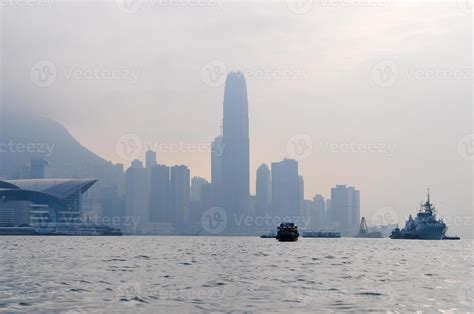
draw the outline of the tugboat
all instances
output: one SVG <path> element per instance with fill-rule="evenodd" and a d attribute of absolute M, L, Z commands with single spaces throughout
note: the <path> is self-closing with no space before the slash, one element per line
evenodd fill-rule
<path fill-rule="evenodd" d="M 360 225 L 359 233 L 354 237 L 359 238 L 383 238 L 382 233 L 377 231 L 369 232 L 368 229 L 365 217 L 362 217 Z"/>
<path fill-rule="evenodd" d="M 437 219 L 435 212 L 435 208 L 430 201 L 429 188 L 428 190 L 427 201 L 422 205 L 415 219 L 414 220 L 411 214 L 406 222 L 405 228 L 402 229 L 398 228 L 394 229 L 390 237 L 392 239 L 408 239 L 431 240 L 441 240 L 445 238 L 445 234 L 447 230 L 447 226 L 442 219 Z"/>
<path fill-rule="evenodd" d="M 276 239 L 281 242 L 293 242 L 298 240 L 299 235 L 298 231 L 298 227 L 293 223 L 281 223 L 279 227 L 278 228 Z"/>

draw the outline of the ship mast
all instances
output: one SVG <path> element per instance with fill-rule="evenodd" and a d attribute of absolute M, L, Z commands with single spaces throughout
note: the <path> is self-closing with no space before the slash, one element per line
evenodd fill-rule
<path fill-rule="evenodd" d="M 430 201 L 430 190 L 428 187 L 427 192 L 427 200 L 424 206 L 425 211 L 433 212 L 434 211 L 434 207 L 432 207 L 432 205 Z"/>

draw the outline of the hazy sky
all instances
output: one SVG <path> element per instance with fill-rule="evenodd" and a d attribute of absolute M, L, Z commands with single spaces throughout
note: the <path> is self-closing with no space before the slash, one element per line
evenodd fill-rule
<path fill-rule="evenodd" d="M 125 134 L 137 134 L 143 143 L 181 144 L 185 151 L 175 153 L 158 151 L 159 163 L 189 165 L 192 175 L 210 178 L 210 155 L 209 151 L 196 152 L 193 144 L 207 145 L 218 135 L 222 116 L 223 86 L 212 80 L 207 71 L 240 69 L 246 73 L 249 97 L 251 149 L 251 186 L 254 191 L 255 171 L 259 165 L 295 155 L 292 139 L 311 145 L 313 150 L 300 155 L 300 173 L 304 175 L 306 199 L 317 193 L 330 197 L 330 188 L 336 184 L 355 185 L 361 192 L 362 214 L 370 217 L 393 207 L 401 221 L 416 209 L 428 186 L 432 189 L 433 199 L 444 216 L 472 217 L 472 162 L 463 147 L 463 136 L 472 134 L 472 12 L 467 9 L 468 1 L 433 2 L 321 0 L 311 2 L 292 2 L 180 1 L 137 0 L 138 6 L 124 6 L 122 1 L 94 1 L 82 2 L 37 0 L 39 7 L 11 0 L 2 6 L 2 85 L 8 102 L 28 107 L 63 124 L 82 144 L 106 159 L 127 164 L 116 151 L 116 143 Z M 34 70 L 45 65 L 57 68 L 54 81 L 38 82 Z"/>

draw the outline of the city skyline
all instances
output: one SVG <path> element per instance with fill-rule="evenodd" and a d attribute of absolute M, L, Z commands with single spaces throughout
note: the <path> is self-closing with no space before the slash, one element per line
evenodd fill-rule
<path fill-rule="evenodd" d="M 249 122 L 247 88 L 244 74 L 240 72 L 229 72 L 226 78 L 223 99 L 223 124 L 219 135 L 210 143 L 211 182 L 204 178 L 196 176 L 191 177 L 191 169 L 184 165 L 167 166 L 158 163 L 156 152 L 149 147 L 145 154 L 146 168 L 140 159 L 134 159 L 125 173 L 125 213 L 139 221 L 138 229 L 126 231 L 134 233 L 156 233 L 171 232 L 177 234 L 198 234 L 202 232 L 201 228 L 213 235 L 214 230 L 204 221 L 212 211 L 210 218 L 220 220 L 222 216 L 235 218 L 226 221 L 219 234 L 243 234 L 255 232 L 260 228 L 272 228 L 276 220 L 297 222 L 302 229 L 318 228 L 325 230 L 334 228 L 349 236 L 355 232 L 359 223 L 360 213 L 360 193 L 352 187 L 338 185 L 331 190 L 332 206 L 323 207 L 316 201 L 320 195 L 305 200 L 304 176 L 299 173 L 297 160 L 285 158 L 281 161 L 271 163 L 271 169 L 264 163 L 257 170 L 255 195 L 251 195 L 249 188 L 249 161 L 250 157 L 249 146 L 250 136 L 248 126 Z M 129 137 L 130 142 L 125 144 L 122 154 L 136 157 L 134 149 L 139 146 L 134 137 Z M 261 219 L 266 220 L 263 225 L 246 226 L 236 220 L 239 216 L 256 220 Z M 32 160 L 32 173 L 37 162 Z M 387 225 L 391 222 L 381 221 L 380 225 Z"/>
<path fill-rule="evenodd" d="M 338 184 L 352 184 L 365 193 L 360 208 L 368 217 L 388 207 L 396 211 L 401 221 L 412 212 L 427 187 L 432 188 L 435 198 L 448 217 L 467 217 L 471 215 L 472 201 L 471 162 L 468 146 L 472 119 L 470 82 L 463 73 L 472 69 L 471 25 L 469 17 L 456 3 L 401 3 L 377 6 L 352 5 L 342 6 L 316 6 L 310 11 L 300 15 L 295 14 L 283 3 L 240 4 L 230 2 L 220 9 L 209 7 L 161 10 L 144 10 L 128 15 L 112 4 L 80 4 L 71 9 L 65 4 L 57 3 L 54 10 L 2 8 L 5 13 L 3 26 L 4 31 L 2 55 L 12 61 L 2 64 L 3 104 L 39 113 L 62 123 L 79 142 L 107 160 L 128 165 L 132 159 L 124 159 L 116 152 L 122 135 L 135 134 L 142 142 L 141 160 L 149 144 L 165 143 L 164 148 L 156 152 L 160 164 L 186 164 L 196 176 L 211 179 L 209 158 L 210 142 L 215 138 L 222 123 L 222 96 L 226 72 L 239 68 L 246 75 L 250 105 L 250 191 L 255 194 L 255 174 L 260 164 L 296 157 L 305 180 L 306 199 L 312 199 L 315 193 L 329 197 L 330 189 Z M 44 88 L 35 79 L 36 65 L 52 64 L 56 67 L 56 79 Z M 87 79 L 86 74 L 102 73 L 108 70 L 116 70 L 121 79 L 107 81 L 103 76 Z M 17 24 L 27 16 L 49 21 L 34 28 L 29 23 Z M 75 29 L 79 12 L 88 12 L 88 21 L 82 30 Z M 121 45 L 122 38 L 133 38 L 133 43 L 123 51 L 115 49 Z M 131 27 L 113 33 L 106 25 L 118 25 L 122 23 Z M 393 75 L 381 76 L 383 69 L 393 70 Z M 187 22 L 194 19 L 200 20 L 199 28 Z M 248 26 L 256 23 L 268 26 L 256 29 Z M 41 44 L 52 38 L 56 39 L 47 47 Z M 177 152 L 170 152 L 170 145 L 177 145 Z M 59 23 L 64 26 L 60 32 L 54 26 Z M 301 154 L 301 147 L 311 148 Z M 166 47 L 156 42 L 169 42 Z M 367 28 L 367 20 L 375 22 Z M 98 40 L 91 40 L 92 32 Z M 149 49 L 141 49 L 145 43 Z"/>
<path fill-rule="evenodd" d="M 473 309 L 474 269 L 474 213 L 473 0 L 288 0 L 266 1 L 201 0 L 108 0 L 102 1 L 0 0 L 0 238 L 0 311 L 54 313 L 213 313 L 468 312 Z"/>

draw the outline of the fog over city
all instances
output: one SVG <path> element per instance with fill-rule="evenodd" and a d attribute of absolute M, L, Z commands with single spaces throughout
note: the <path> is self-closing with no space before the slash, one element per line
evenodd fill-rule
<path fill-rule="evenodd" d="M 370 217 L 389 207 L 397 214 L 398 223 L 403 224 L 410 213 L 415 213 L 428 188 L 441 216 L 450 221 L 450 232 L 468 237 L 472 224 L 473 167 L 472 56 L 472 13 L 458 1 L 314 1 L 308 6 L 286 1 L 245 1 L 165 2 L 144 0 L 132 5 L 119 1 L 38 1 L 26 5 L 19 1 L 1 6 L 1 62 L 2 106 L 36 113 L 59 122 L 86 148 L 105 159 L 129 167 L 131 161 L 120 152 L 120 140 L 131 136 L 139 139 L 141 146 L 136 156 L 143 160 L 148 147 L 156 150 L 158 163 L 171 165 L 186 164 L 191 170 L 191 175 L 211 179 L 211 142 L 221 133 L 225 80 L 228 72 L 239 70 L 245 75 L 248 97 L 250 152 L 250 193 L 254 194 L 257 167 L 287 158 L 299 160 L 299 174 L 304 176 L 304 197 L 311 200 L 316 193 L 330 198 L 330 189 L 340 183 L 355 186 L 361 193 L 361 216 Z M 54 70 L 54 75 L 39 81 L 35 77 L 36 69 L 45 65 Z"/>

